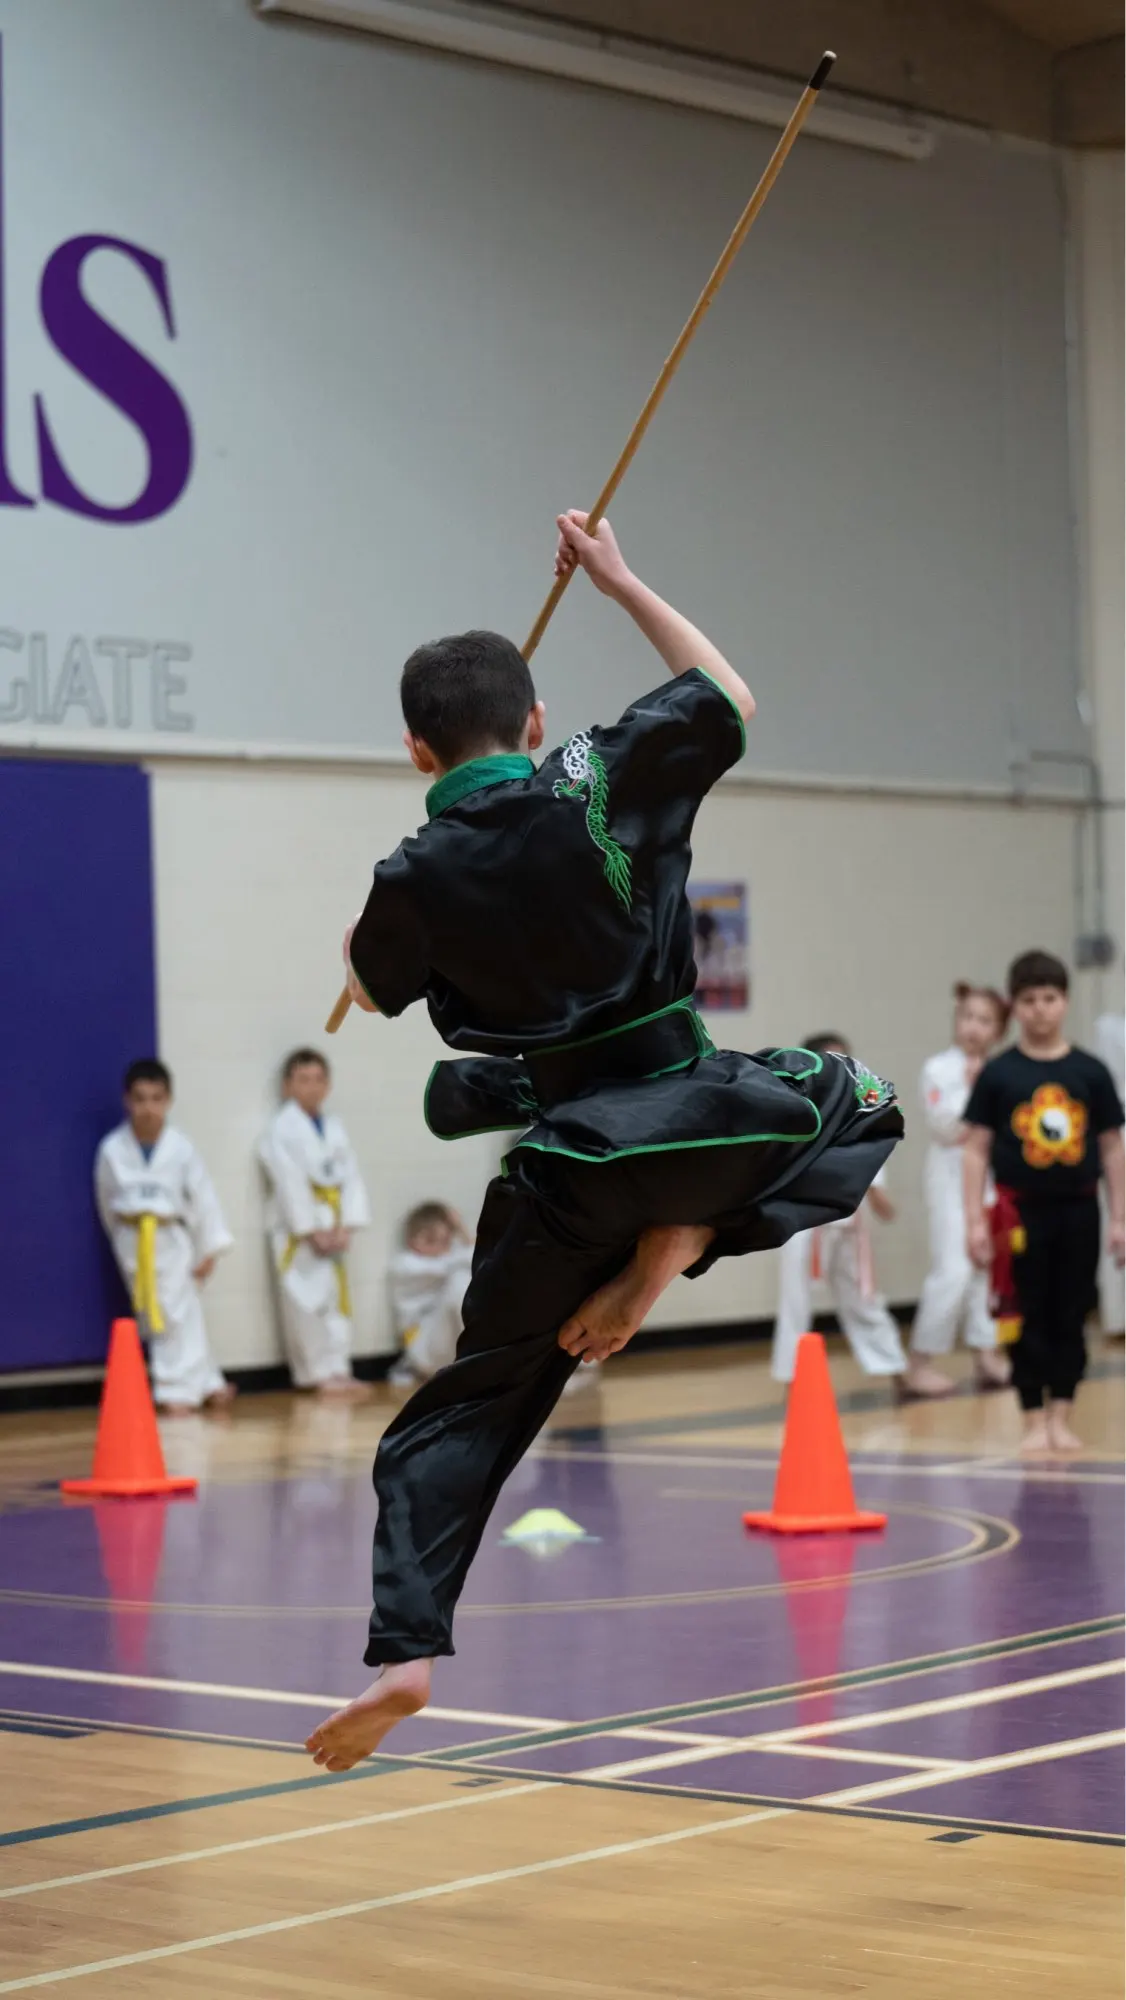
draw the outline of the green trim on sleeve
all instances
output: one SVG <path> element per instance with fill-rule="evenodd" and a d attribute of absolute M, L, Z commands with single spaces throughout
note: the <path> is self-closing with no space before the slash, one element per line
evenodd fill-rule
<path fill-rule="evenodd" d="M 715 676 L 700 665 L 694 669 L 715 686 L 730 704 L 738 721 L 742 742 L 742 750 L 741 754 L 745 754 L 747 747 L 747 732 L 745 719 L 733 695 Z"/>

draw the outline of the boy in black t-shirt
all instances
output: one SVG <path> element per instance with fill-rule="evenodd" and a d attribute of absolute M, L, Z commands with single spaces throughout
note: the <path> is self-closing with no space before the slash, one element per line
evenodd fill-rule
<path fill-rule="evenodd" d="M 1025 1417 L 1024 1451 L 1082 1449 L 1069 1421 L 1075 1390 L 1085 1371 L 1084 1323 L 1093 1300 L 1099 1256 L 1098 1179 L 1106 1175 L 1112 1253 L 1122 1263 L 1124 1190 L 1123 1108 L 1108 1069 L 1095 1057 L 1069 1043 L 1063 1033 L 1068 1004 L 1069 975 L 1063 963 L 1046 952 L 1032 950 L 1015 960 L 1009 970 L 1008 987 L 1020 1043 L 984 1065 L 964 1112 L 969 1134 L 963 1154 L 968 1246 L 971 1259 L 982 1268 L 991 1262 L 993 1240 L 983 1205 L 987 1171 L 991 1165 L 1000 1199 L 1009 1198 L 1019 1213 L 1025 1245 L 1012 1261 L 1022 1331 L 1012 1351 L 1013 1379 Z"/>

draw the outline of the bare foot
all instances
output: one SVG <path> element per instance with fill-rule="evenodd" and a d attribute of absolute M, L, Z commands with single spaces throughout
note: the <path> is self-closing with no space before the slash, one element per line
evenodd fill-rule
<path fill-rule="evenodd" d="M 316 1393 L 322 1399 L 330 1401 L 360 1403 L 371 1399 L 373 1391 L 370 1385 L 349 1376 L 332 1378 L 318 1385 Z"/>
<path fill-rule="evenodd" d="M 712 1240 L 716 1231 L 708 1225 L 667 1225 L 646 1230 L 639 1240 L 632 1258 L 623 1271 L 589 1297 L 561 1329 L 558 1344 L 571 1354 L 585 1360 L 604 1360 L 624 1347 L 641 1326 L 648 1312 L 673 1279 L 698 1260 Z"/>
<path fill-rule="evenodd" d="M 171 1418 L 181 1418 L 200 1414 L 200 1407 L 196 1405 L 183 1403 L 162 1403 L 157 1406 L 160 1416 Z"/>
<path fill-rule="evenodd" d="M 304 1744 L 317 1765 L 330 1771 L 346 1771 L 371 1754 L 397 1723 L 424 1708 L 429 1700 L 432 1661 L 421 1660 L 385 1665 L 370 1688 L 315 1729 Z"/>
<path fill-rule="evenodd" d="M 1071 1407 L 1070 1403 L 1053 1403 L 1048 1411 L 1047 1426 L 1050 1449 L 1060 1453 L 1072 1453 L 1084 1450 L 1083 1440 L 1072 1430 L 1069 1420 Z"/>
<path fill-rule="evenodd" d="M 901 1378 L 901 1393 L 908 1398 L 931 1399 L 945 1397 L 954 1393 L 955 1385 L 952 1380 L 923 1358 L 913 1356 L 905 1373 Z"/>
<path fill-rule="evenodd" d="M 1020 1450 L 1022 1455 L 1030 1455 L 1046 1452 L 1051 1449 L 1051 1441 L 1046 1414 L 1042 1411 L 1026 1412 L 1024 1434 L 1021 1441 Z"/>
<path fill-rule="evenodd" d="M 978 1350 L 975 1356 L 975 1376 L 978 1387 L 986 1390 L 1007 1387 L 1011 1379 L 1011 1363 L 1000 1348 L 986 1350 Z"/>
<path fill-rule="evenodd" d="M 237 1385 L 225 1380 L 222 1385 L 204 1399 L 204 1408 L 211 1412 L 221 1412 L 230 1408 L 238 1394 Z"/>
<path fill-rule="evenodd" d="M 559 1335 L 559 1345 L 568 1352 L 585 1360 L 603 1360 L 624 1347 L 641 1326 L 654 1300 L 653 1293 L 632 1259 L 623 1272 L 589 1297 L 573 1317 L 566 1322 Z"/>

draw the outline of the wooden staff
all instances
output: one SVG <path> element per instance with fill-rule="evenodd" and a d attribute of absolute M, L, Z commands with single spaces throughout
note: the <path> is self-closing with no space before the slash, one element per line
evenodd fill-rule
<path fill-rule="evenodd" d="M 719 291 L 769 193 L 836 59 L 834 53 L 826 50 L 801 95 L 760 178 L 687 321 L 662 368 L 613 469 L 587 517 L 586 531 L 592 533 L 612 500 L 691 341 Z M 571 579 L 572 569 L 556 579 L 523 647 L 524 659 L 530 661 Z M 352 1004 L 346 987 L 339 997 L 325 1025 L 325 1033 L 335 1034 Z"/>

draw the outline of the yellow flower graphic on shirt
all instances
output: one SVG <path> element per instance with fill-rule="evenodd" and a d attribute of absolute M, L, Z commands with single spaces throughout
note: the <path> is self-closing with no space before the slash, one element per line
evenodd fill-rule
<path fill-rule="evenodd" d="M 1064 1088 L 1057 1084 L 1043 1084 L 1035 1090 L 1030 1101 L 1017 1107 L 1012 1114 L 1011 1125 L 1016 1136 L 1021 1139 L 1023 1159 L 1032 1168 L 1046 1168 L 1054 1164 L 1076 1166 L 1082 1163 L 1086 1150 L 1088 1112 L 1084 1105 L 1071 1099 Z"/>

